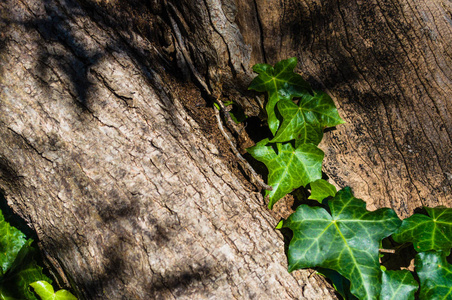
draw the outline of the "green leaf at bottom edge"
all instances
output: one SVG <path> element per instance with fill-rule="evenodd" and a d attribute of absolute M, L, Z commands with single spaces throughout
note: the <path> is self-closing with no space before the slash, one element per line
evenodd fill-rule
<path fill-rule="evenodd" d="M 42 300 L 77 300 L 77 298 L 72 294 L 68 291 L 63 289 L 58 291 L 55 293 L 53 288 L 51 284 L 45 281 L 37 281 L 30 284 L 34 289 L 34 290 L 39 296 Z"/>
<path fill-rule="evenodd" d="M 23 247 L 26 242 L 25 234 L 18 229 L 10 225 L 4 218 L 2 211 L 0 210 L 0 267 L 0 276 L 7 272 L 12 265 L 21 248 Z"/>
<path fill-rule="evenodd" d="M 431 251 L 427 252 L 422 252 L 417 254 L 415 258 L 415 270 L 420 280 L 420 293 L 419 298 L 422 300 L 440 300 L 452 299 L 452 265 L 448 263 L 446 259 L 447 253 L 442 251 Z"/>
<path fill-rule="evenodd" d="M 23 300 L 36 300 L 38 299 L 30 289 L 29 284 L 36 281 L 41 280 L 52 281 L 47 276 L 42 273 L 42 267 L 39 266 L 36 261 L 37 251 L 32 245 L 33 240 L 29 239 L 21 249 L 18 254 L 10 269 L 1 280 L 0 287 L 0 294 L 5 299 L 13 299 L 15 298 Z"/>
<path fill-rule="evenodd" d="M 352 294 L 361 299 L 378 299 L 381 289 L 381 273 L 379 261 L 379 245 L 381 240 L 391 234 L 399 227 L 401 222 L 394 211 L 390 209 L 381 209 L 371 212 L 366 210 L 365 202 L 354 197 L 351 192 L 350 188 L 344 188 L 335 195 L 328 203 L 331 213 L 320 207 L 310 207 L 306 205 L 302 205 L 284 222 L 283 227 L 291 229 L 293 233 L 293 237 L 289 245 L 288 252 L 289 272 L 300 268 L 319 267 L 335 270 L 350 281 Z"/>

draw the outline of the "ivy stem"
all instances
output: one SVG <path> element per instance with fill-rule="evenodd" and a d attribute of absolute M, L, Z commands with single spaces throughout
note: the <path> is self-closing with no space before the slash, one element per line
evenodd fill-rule
<path fill-rule="evenodd" d="M 236 156 L 239 160 L 242 165 L 246 167 L 251 174 L 252 181 L 256 183 L 260 186 L 266 190 L 272 190 L 272 187 L 266 184 L 255 171 L 252 167 L 243 157 L 238 151 L 226 132 L 224 130 L 221 119 L 220 115 L 219 110 L 214 107 L 213 109 L 214 109 L 215 114 L 218 124 L 218 126 L 222 134 L 229 144 L 231 149 Z M 218 105 L 222 105 L 221 101 L 217 101 Z M 219 108 L 223 109 L 221 106 Z"/>
<path fill-rule="evenodd" d="M 396 251 L 393 249 L 379 249 L 379 252 L 384 253 L 389 253 L 394 254 Z"/>

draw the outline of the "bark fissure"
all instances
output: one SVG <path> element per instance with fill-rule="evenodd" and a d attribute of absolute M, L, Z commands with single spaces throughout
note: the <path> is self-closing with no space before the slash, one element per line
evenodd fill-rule
<path fill-rule="evenodd" d="M 389 115 L 388 114 L 388 110 L 384 102 L 385 101 L 382 101 L 384 109 L 386 113 L 386 119 L 387 117 L 390 132 L 395 142 L 394 143 L 396 150 L 400 155 L 400 157 L 401 157 L 410 182 L 415 189 L 419 198 L 418 199 L 422 201 L 422 198 L 418 190 L 418 188 L 414 182 L 413 178 L 408 165 L 402 152 L 397 142 L 396 141 L 394 132 L 393 127 L 391 124 Z"/>
<path fill-rule="evenodd" d="M 256 15 L 259 29 L 259 33 L 260 41 L 258 42 L 260 46 L 260 50 L 262 54 L 263 58 L 263 63 L 268 63 L 267 55 L 265 50 L 264 41 L 264 34 L 261 17 L 260 14 L 257 4 L 257 0 L 253 0 L 254 8 Z"/>
<path fill-rule="evenodd" d="M 330 1 L 245 1 L 239 0 L 155 1 L 144 4 L 140 0 L 120 1 L 84 0 L 68 2 L 61 0 L 7 0 L 0 3 L 0 72 L 9 76 L 0 76 L 0 135 L 5 142 L 0 147 L 0 187 L 15 210 L 35 228 L 50 261 L 65 282 L 79 289 L 81 299 L 186 299 L 209 298 L 234 299 L 329 299 L 334 297 L 321 279 L 310 271 L 287 273 L 282 237 L 273 229 L 278 221 L 266 211 L 262 194 L 249 191 L 250 184 L 236 171 L 237 161 L 228 149 L 236 144 L 228 145 L 217 127 L 215 112 L 197 104 L 228 99 L 242 107 L 250 117 L 245 121 L 249 133 L 256 129 L 250 119 L 260 114 L 259 103 L 246 88 L 252 77 L 251 63 L 272 63 L 290 56 L 299 57 L 303 75 L 317 89 L 327 89 L 347 123 L 327 133 L 321 146 L 326 154 L 325 172 L 339 188 L 349 184 L 357 197 L 366 199 L 370 209 L 391 205 L 404 218 L 420 205 L 450 205 L 452 192 L 451 149 L 452 108 L 447 100 L 452 84 L 450 9 L 445 3 L 416 3 L 411 0 L 350 2 Z M 188 115 L 184 108 L 196 107 Z M 222 117 L 227 118 L 228 112 L 221 110 Z"/>
<path fill-rule="evenodd" d="M 34 145 L 25 137 L 21 134 L 17 132 L 13 129 L 11 127 L 7 126 L 7 129 L 13 133 L 29 147 L 42 158 L 48 162 L 49 163 L 53 163 L 53 161 L 43 155 L 43 152 L 38 150 L 35 145 Z"/>

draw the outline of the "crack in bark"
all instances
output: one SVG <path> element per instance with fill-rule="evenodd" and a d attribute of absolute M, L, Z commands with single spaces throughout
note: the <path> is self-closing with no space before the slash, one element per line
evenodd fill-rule
<path fill-rule="evenodd" d="M 255 11 L 259 29 L 260 42 L 261 48 L 260 50 L 263 56 L 264 61 L 262 62 L 267 63 L 268 63 L 267 55 L 266 52 L 264 44 L 264 35 L 262 22 L 256 0 L 253 0 L 254 8 Z"/>
<path fill-rule="evenodd" d="M 48 162 L 52 164 L 53 164 L 53 161 L 43 155 L 43 152 L 39 151 L 36 147 L 36 146 L 31 143 L 28 139 L 14 130 L 9 126 L 8 125 L 7 129 L 12 132 L 18 137 L 29 147 L 34 150 L 35 154 L 36 152 L 37 154 Z"/>

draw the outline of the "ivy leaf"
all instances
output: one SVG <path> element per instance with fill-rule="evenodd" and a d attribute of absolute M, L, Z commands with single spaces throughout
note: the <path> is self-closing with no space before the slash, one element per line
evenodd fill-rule
<path fill-rule="evenodd" d="M 321 92 L 314 92 L 313 96 L 312 94 L 304 94 L 301 98 L 299 102 L 299 106 L 306 110 L 311 111 L 315 114 L 318 119 L 321 126 L 325 128 L 334 126 L 345 123 L 345 122 L 339 115 L 336 107 L 333 100 L 327 93 Z"/>
<path fill-rule="evenodd" d="M 269 197 L 269 208 L 271 209 L 276 202 L 288 193 L 301 186 L 305 186 L 311 182 L 321 178 L 321 167 L 324 155 L 323 151 L 312 144 L 303 144 L 295 148 L 289 143 L 284 144 L 268 145 L 268 138 L 247 149 L 247 150 L 254 158 L 264 163 L 268 169 L 269 173 L 268 178 L 268 183 L 274 190 L 265 192 Z"/>
<path fill-rule="evenodd" d="M 77 300 L 77 298 L 72 294 L 68 291 L 63 289 L 58 291 L 55 293 L 53 288 L 51 284 L 45 281 L 37 281 L 35 282 L 30 284 L 34 289 L 34 290 L 39 296 L 42 300 Z"/>
<path fill-rule="evenodd" d="M 394 240 L 399 243 L 408 242 L 412 242 L 416 251 L 421 252 L 436 250 L 450 251 L 452 247 L 452 208 L 440 207 L 433 208 L 425 207 L 426 210 L 429 216 L 419 214 L 415 214 L 403 221 L 401 226 L 393 236 Z"/>
<path fill-rule="evenodd" d="M 391 234 L 400 226 L 401 222 L 393 210 L 385 208 L 371 212 L 367 211 L 365 202 L 353 196 L 348 186 L 338 192 L 334 198 L 327 202 L 331 213 L 320 207 L 310 207 L 306 205 L 302 205 L 282 224 L 293 231 L 293 237 L 289 245 L 288 252 L 289 272 L 300 268 L 319 267 L 335 270 L 350 281 L 352 294 L 361 299 L 378 299 L 381 288 L 381 271 L 379 261 L 379 245 L 381 240 Z"/>
<path fill-rule="evenodd" d="M 268 117 L 269 128 L 274 136 L 280 123 L 275 113 L 275 106 L 279 100 L 285 99 L 290 100 L 294 97 L 299 97 L 312 91 L 310 86 L 300 75 L 293 72 L 293 70 L 297 64 L 297 58 L 293 57 L 276 63 L 274 67 L 267 64 L 257 64 L 253 66 L 253 71 L 259 74 L 258 76 L 254 78 L 249 87 L 249 89 L 255 90 L 261 92 L 268 92 L 269 99 L 266 106 L 266 110 Z"/>
<path fill-rule="evenodd" d="M 41 280 L 51 281 L 47 276 L 42 273 L 42 268 L 36 263 L 37 250 L 33 247 L 31 245 L 33 241 L 30 238 L 21 249 L 11 267 L 2 279 L 0 283 L 0 294 L 4 295 L 5 299 L 13 299 L 15 298 L 25 300 L 38 300 L 29 287 L 29 284 L 36 281 Z"/>
<path fill-rule="evenodd" d="M 271 142 L 285 142 L 294 139 L 299 143 L 308 143 L 319 144 L 323 136 L 323 129 L 329 127 L 336 126 L 345 122 L 340 117 L 333 101 L 328 94 L 321 92 L 315 92 L 314 95 L 308 94 L 301 95 L 298 105 L 289 100 L 283 100 L 278 102 L 277 106 L 278 110 L 283 118 L 283 121 L 275 136 Z"/>
<path fill-rule="evenodd" d="M 315 181 L 310 183 L 311 191 L 311 195 L 307 198 L 316 200 L 320 202 L 324 199 L 330 196 L 333 197 L 335 196 L 337 191 L 334 185 L 331 184 L 327 181 L 323 179 L 319 179 Z"/>
<path fill-rule="evenodd" d="M 311 143 L 317 145 L 319 144 L 323 137 L 323 128 L 314 113 L 309 110 L 305 110 L 294 103 L 290 100 L 282 100 L 277 103 L 278 110 L 283 118 L 282 123 L 275 136 L 270 142 L 286 142 L 295 139 L 299 143 Z"/>
<path fill-rule="evenodd" d="M 14 261 L 17 255 L 22 247 L 26 242 L 25 234 L 24 234 L 19 230 L 12 226 L 7 222 L 6 222 L 0 209 L 0 265 L 1 267 L 0 272 L 0 276 L 4 274 L 10 268 Z"/>
<path fill-rule="evenodd" d="M 411 272 L 407 270 L 402 270 L 394 271 L 383 271 L 382 276 L 382 287 L 381 291 L 380 300 L 415 300 L 415 294 L 419 287 L 418 283 L 414 278 Z"/>
<path fill-rule="evenodd" d="M 420 293 L 419 298 L 422 300 L 452 299 L 452 265 L 449 264 L 446 259 L 446 252 L 440 251 L 430 251 L 428 252 L 422 252 L 417 254 L 415 260 L 415 269 L 420 281 Z"/>

